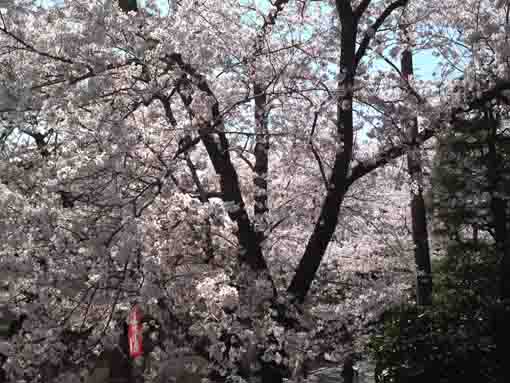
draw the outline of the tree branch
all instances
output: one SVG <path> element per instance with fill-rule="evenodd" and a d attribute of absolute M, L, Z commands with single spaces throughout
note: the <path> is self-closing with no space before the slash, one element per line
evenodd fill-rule
<path fill-rule="evenodd" d="M 359 164 L 354 167 L 347 180 L 347 185 L 350 186 L 357 180 L 374 170 L 385 165 L 390 161 L 399 157 L 406 153 L 413 143 L 409 142 L 404 142 L 400 144 L 387 149 L 380 153 L 373 159 Z M 436 129 L 430 128 L 420 132 L 416 138 L 416 145 L 421 145 L 435 135 Z"/>
<path fill-rule="evenodd" d="M 322 205 L 321 210 L 308 243 L 287 291 L 292 296 L 297 300 L 302 302 L 308 293 L 329 243 L 335 231 L 338 220 L 339 211 L 347 189 L 346 184 L 347 174 L 352 157 L 353 145 L 353 120 L 352 105 L 355 68 L 354 63 L 357 26 L 349 0 L 336 0 L 337 9 L 341 23 L 341 47 L 339 69 L 344 76 L 338 82 L 337 86 L 338 98 L 336 103 L 337 111 L 337 129 L 336 133 L 337 147 L 333 168 L 329 179 L 327 193 Z"/>
<path fill-rule="evenodd" d="M 355 68 L 356 68 L 365 54 L 368 47 L 374 35 L 380 27 L 396 8 L 407 6 L 408 0 L 397 0 L 389 5 L 377 19 L 371 27 L 373 30 L 374 34 L 369 33 L 365 33 L 365 34 L 356 53 L 355 58 Z"/>
<path fill-rule="evenodd" d="M 384 151 L 379 154 L 373 159 L 359 164 L 353 168 L 347 182 L 349 187 L 357 180 L 374 170 L 385 165 L 390 161 L 397 158 L 406 153 L 411 145 L 411 142 L 403 142 Z M 506 80 L 501 80 L 492 88 L 482 93 L 481 97 L 474 100 L 468 104 L 470 110 L 475 109 L 486 104 L 490 100 L 503 97 L 501 92 L 510 89 L 510 81 Z M 426 129 L 419 133 L 416 139 L 416 144 L 421 145 L 432 137 L 433 137 L 439 127 L 434 127 Z M 454 117 L 455 113 L 461 110 L 456 110 L 453 114 Z"/>
<path fill-rule="evenodd" d="M 191 77 L 198 89 L 214 101 L 211 107 L 212 120 L 199 122 L 198 128 L 200 139 L 204 145 L 215 170 L 220 177 L 220 183 L 223 199 L 227 206 L 229 216 L 238 226 L 238 238 L 242 250 L 239 256 L 241 261 L 245 263 L 254 271 L 268 271 L 268 266 L 263 256 L 261 247 L 258 242 L 246 209 L 240 188 L 238 175 L 232 163 L 230 156 L 228 139 L 222 129 L 215 129 L 216 125 L 223 127 L 223 120 L 220 114 L 218 101 L 209 86 L 206 78 L 189 64 L 184 62 L 181 55 L 177 53 L 173 53 L 165 57 L 168 63 L 178 65 L 180 69 Z M 188 106 L 189 112 L 193 114 L 192 110 Z M 197 116 L 191 116 L 199 120 Z M 186 101 L 191 103 L 191 99 Z"/>
<path fill-rule="evenodd" d="M 2 32 L 13 39 L 17 42 L 24 46 L 26 50 L 39 55 L 43 57 L 49 58 L 53 60 L 59 61 L 68 64 L 74 64 L 74 61 L 73 61 L 69 59 L 56 56 L 53 55 L 49 53 L 41 51 L 37 49 L 33 46 L 29 44 L 22 39 L 10 32 L 5 28 L 4 27 L 0 27 L 0 31 Z"/>
<path fill-rule="evenodd" d="M 329 184 L 324 168 L 322 161 L 319 154 L 314 146 L 312 141 L 309 142 L 313 154 L 318 164 L 322 179 L 324 184 L 327 190 Z"/>
<path fill-rule="evenodd" d="M 362 0 L 354 12 L 354 16 L 358 21 L 360 18 L 366 10 L 371 2 L 371 0 Z"/>

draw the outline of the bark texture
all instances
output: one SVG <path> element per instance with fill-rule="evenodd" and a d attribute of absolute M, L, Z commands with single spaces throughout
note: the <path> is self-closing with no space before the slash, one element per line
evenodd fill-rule
<path fill-rule="evenodd" d="M 422 161 L 420 151 L 417 140 L 418 134 L 418 121 L 416 116 L 404 119 L 403 124 L 406 130 L 411 147 L 407 154 L 408 171 L 411 182 L 411 209 L 412 233 L 414 248 L 414 253 L 417 272 L 416 298 L 419 305 L 431 305 L 432 301 L 432 277 L 429 244 L 427 226 L 425 201 L 423 191 L 423 182 Z M 401 60 L 401 68 L 404 79 L 406 83 L 413 74 L 412 52 L 408 49 L 403 52 Z"/>

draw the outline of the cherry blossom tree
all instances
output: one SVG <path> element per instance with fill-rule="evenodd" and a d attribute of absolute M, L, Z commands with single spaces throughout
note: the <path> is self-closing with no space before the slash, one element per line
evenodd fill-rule
<path fill-rule="evenodd" d="M 398 227 L 402 199 L 391 217 L 380 217 L 381 205 L 369 210 L 370 176 L 447 126 L 457 109 L 503 97 L 510 83 L 505 79 L 504 10 L 489 5 L 476 15 L 471 1 L 459 12 L 454 1 L 422 4 L 418 1 L 302 1 L 276 0 L 266 6 L 257 1 L 178 1 L 167 16 L 152 2 L 126 13 L 113 1 L 64 1 L 60 7 L 40 8 L 28 0 L 17 0 L 1 11 L 0 36 L 1 212 L 0 264 L 7 274 L 11 310 L 27 313 L 23 328 L 11 339 L 6 368 L 10 375 L 46 381 L 62 372 L 73 373 L 71 366 L 90 363 L 83 351 L 96 352 L 115 345 L 123 329 L 115 324 L 118 313 L 135 301 L 146 304 L 147 316 L 161 324 L 160 343 L 153 349 L 164 366 L 165 352 L 187 345 L 210 361 L 211 379 L 260 377 L 264 381 L 276 381 L 299 370 L 304 361 L 326 351 L 331 359 L 342 360 L 344 355 L 334 337 L 349 336 L 344 320 L 356 322 L 355 329 L 377 316 L 379 302 L 397 300 L 410 280 L 377 275 L 380 269 L 392 270 L 397 257 L 382 261 L 384 253 L 406 240 L 392 240 L 387 227 Z M 411 78 L 404 81 L 393 61 L 399 54 L 402 11 L 406 9 L 405 22 L 417 25 L 413 37 L 418 49 L 438 49 L 450 63 L 444 67 L 444 87 Z M 349 284 L 357 278 L 374 284 L 351 292 L 334 311 L 342 321 L 315 328 L 302 303 L 319 301 L 322 291 L 312 294 L 314 281 L 332 279 Z M 477 88 L 474 99 L 452 97 L 450 81 L 459 67 L 468 86 Z M 410 141 L 399 123 L 418 111 L 421 128 Z M 473 29 L 473 18 L 484 16 L 495 26 L 490 30 Z M 490 70 L 491 54 L 499 64 L 490 84 L 478 72 Z M 378 189 L 394 193 L 386 178 L 377 180 Z M 458 38 L 444 41 L 457 24 L 463 29 Z M 368 247 L 367 235 L 391 245 Z M 428 100 L 440 95 L 447 101 L 438 106 Z M 373 250 L 382 254 L 363 265 Z M 376 68 L 381 61 L 388 63 L 384 71 Z"/>
<path fill-rule="evenodd" d="M 253 372 L 238 370 L 242 352 L 221 337 L 247 325 L 264 331 L 239 338 L 240 345 L 255 344 L 266 374 L 280 364 L 292 365 L 282 346 L 286 337 L 294 338 L 307 327 L 274 280 L 267 262 L 274 259 L 267 236 L 281 227 L 290 227 L 288 208 L 276 208 L 274 217 L 268 213 L 267 192 L 275 193 L 274 203 L 290 198 L 284 187 L 280 199 L 274 191 L 286 182 L 285 171 L 297 179 L 293 190 L 309 178 L 310 194 L 299 197 L 294 203 L 318 194 L 305 222 L 313 233 L 288 290 L 299 302 L 305 298 L 336 227 L 340 206 L 351 183 L 391 159 L 387 156 L 351 167 L 354 156 L 353 94 L 355 72 L 374 33 L 367 30 L 356 55 L 355 39 L 366 3 L 357 9 L 308 6 L 281 1 L 269 10 L 257 9 L 256 4 L 181 4 L 174 15 L 157 18 L 149 8 L 125 15 L 112 3 L 65 3 L 63 7 L 46 10 L 21 2 L 1 14 L 3 55 L 2 100 L 4 159 L 2 163 L 7 235 L 2 260 L 8 269 L 13 309 L 29 312 L 23 331 L 13 337 L 11 354 L 24 357 L 8 359 L 8 370 L 10 374 L 49 378 L 40 372 L 81 360 L 79 347 L 72 354 L 63 340 L 63 329 L 70 326 L 89 350 L 115 343 L 114 317 L 119 308 L 138 296 L 159 307 L 195 307 L 201 296 L 181 293 L 189 287 L 189 276 L 180 282 L 180 274 L 195 272 L 189 261 L 203 265 L 212 278 L 228 278 L 231 287 L 223 286 L 218 299 L 221 307 L 239 306 L 234 317 L 225 312 L 212 328 L 207 351 L 220 374 Z M 337 39 L 336 11 L 342 23 L 340 77 L 331 81 L 327 66 L 336 65 L 335 49 L 322 48 L 329 39 Z M 171 320 L 200 323 L 200 310 L 180 313 L 178 308 Z M 298 162 L 309 158 L 317 167 L 300 172 Z M 310 37 L 294 33 L 292 24 L 313 30 Z M 333 21 L 322 30 L 313 24 L 329 14 Z M 378 18 L 378 28 L 400 3 L 395 3 Z M 182 336 L 204 337 L 203 328 L 192 328 Z M 255 202 L 254 225 L 246 206 L 246 201 Z M 252 134 L 249 113 L 254 99 L 255 127 Z M 283 162 L 270 176 L 269 163 Z M 404 145 L 400 144 L 390 157 L 403 153 Z M 255 172 L 254 187 L 244 181 Z M 251 21 L 243 21 L 241 15 L 248 11 Z M 274 149 L 273 159 L 268 151 L 270 140 Z M 238 41 L 229 37 L 243 30 Z M 214 304 L 205 311 L 214 315 Z M 275 314 L 268 316 L 268 302 Z M 223 206 L 213 199 L 220 196 Z"/>

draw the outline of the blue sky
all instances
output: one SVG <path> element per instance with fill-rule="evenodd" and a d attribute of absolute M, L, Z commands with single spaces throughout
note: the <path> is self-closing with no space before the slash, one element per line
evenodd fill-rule
<path fill-rule="evenodd" d="M 438 69 L 439 60 L 431 54 L 431 51 L 420 51 L 413 54 L 413 63 L 414 75 L 417 79 L 424 80 L 431 80 L 438 77 L 440 73 Z M 376 65 L 385 70 L 394 70 L 382 60 Z M 400 66 L 399 58 L 393 60 L 393 62 L 397 67 L 401 67 Z"/>
<path fill-rule="evenodd" d="M 437 69 L 438 59 L 429 52 L 422 51 L 414 54 L 414 71 L 416 77 L 422 80 L 431 80 L 434 78 L 433 74 Z M 176 0 L 154 0 L 159 5 L 162 15 L 168 14 L 169 3 Z M 42 4 L 50 5 L 57 3 L 62 0 L 40 0 Z M 270 3 L 268 0 L 259 0 L 259 4 L 261 8 L 269 7 Z M 143 7 L 147 2 L 147 0 L 138 0 L 138 3 Z M 387 63 L 381 62 L 381 67 L 387 67 Z M 0 0 L 0 4 L 10 1 L 11 0 Z"/>
<path fill-rule="evenodd" d="M 437 72 L 437 76 L 440 74 L 438 68 L 439 60 L 430 53 L 432 52 L 426 52 L 422 51 L 417 53 L 413 59 L 414 63 L 414 68 L 415 76 L 420 79 L 424 80 L 433 79 L 434 72 Z"/>

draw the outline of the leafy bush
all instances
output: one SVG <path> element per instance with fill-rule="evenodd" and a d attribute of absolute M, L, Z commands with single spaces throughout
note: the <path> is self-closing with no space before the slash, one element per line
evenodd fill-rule
<path fill-rule="evenodd" d="M 384 314 L 380 331 L 372 337 L 369 347 L 377 363 L 376 382 L 383 383 L 425 382 L 430 383 L 476 381 L 487 382 L 502 382 L 498 378 L 498 364 L 495 348 L 493 312 L 495 307 L 497 282 L 494 278 L 497 265 L 495 257 L 488 246 L 471 244 L 453 245 L 448 250 L 448 255 L 434 263 L 435 286 L 434 303 L 432 307 L 420 307 L 410 304 L 393 308 Z"/>

